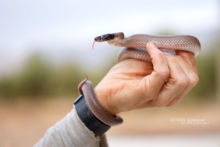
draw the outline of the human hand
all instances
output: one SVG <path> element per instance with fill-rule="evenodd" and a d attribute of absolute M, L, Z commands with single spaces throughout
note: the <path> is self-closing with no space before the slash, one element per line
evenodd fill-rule
<path fill-rule="evenodd" d="M 156 107 L 171 106 L 175 104 L 188 92 L 196 85 L 199 79 L 198 77 L 198 73 L 195 59 L 193 54 L 188 52 L 182 51 L 177 51 L 175 56 L 171 55 L 166 55 L 161 52 L 153 43 L 148 43 L 146 47 L 149 54 L 152 59 L 152 63 L 139 61 L 134 59 L 129 59 L 121 62 L 115 65 L 95 88 L 95 92 L 98 99 L 102 106 L 107 110 L 113 114 L 140 108 L 152 107 Z"/>

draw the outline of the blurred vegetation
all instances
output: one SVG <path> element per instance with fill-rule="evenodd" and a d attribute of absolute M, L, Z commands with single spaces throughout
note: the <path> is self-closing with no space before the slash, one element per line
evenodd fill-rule
<path fill-rule="evenodd" d="M 50 64 L 50 62 L 40 54 L 34 54 L 27 59 L 26 63 L 21 70 L 6 77 L 0 77 L 0 97 L 6 99 L 12 99 L 22 97 L 28 98 L 32 98 L 32 99 L 41 97 L 68 96 L 74 97 L 78 93 L 77 88 L 78 85 L 85 77 L 84 73 L 80 67 L 75 63 L 71 62 L 63 63 L 59 65 Z M 187 96 L 193 97 L 197 100 L 202 100 L 214 98 L 216 92 L 217 76 L 217 71 L 216 63 L 213 50 L 220 47 L 215 45 L 214 49 L 204 54 L 201 54 L 197 59 L 197 63 L 199 70 L 199 75 L 200 79 L 199 83 Z M 108 68 L 96 71 L 91 71 L 91 73 L 85 73 L 89 75 L 89 79 L 96 85 L 106 73 L 107 69 L 115 63 L 110 60 L 109 65 L 106 65 Z"/>
<path fill-rule="evenodd" d="M 23 97 L 32 98 L 45 96 L 68 95 L 75 93 L 77 93 L 77 86 L 80 81 L 84 78 L 81 74 L 81 71 L 79 67 L 73 63 L 67 63 L 57 66 L 50 64 L 41 54 L 35 54 L 29 57 L 24 66 L 18 73 L 15 73 L 8 76 L 0 79 L 0 97 L 8 99 L 19 97 Z"/>
<path fill-rule="evenodd" d="M 219 61 L 219 56 L 218 56 L 220 52 L 219 53 L 220 45 L 220 35 L 216 40 L 214 44 L 213 43 L 208 52 L 207 50 L 205 53 L 201 54 L 197 57 L 197 64 L 199 72 L 199 76 L 200 80 L 196 87 L 189 93 L 189 97 L 190 95 L 193 96 L 198 100 L 199 100 L 214 101 L 212 100 L 218 101 L 219 99 L 220 94 L 218 90 L 220 90 L 219 88 L 220 80 L 219 70 L 220 66 Z"/>
<path fill-rule="evenodd" d="M 24 98 L 37 99 L 42 97 L 46 98 L 60 96 L 69 97 L 74 98 L 78 93 L 78 88 L 77 90 L 78 85 L 81 81 L 85 79 L 85 74 L 89 75 L 89 80 L 91 80 L 95 86 L 107 72 L 107 70 L 116 62 L 110 62 L 106 67 L 106 68 L 101 71 L 92 71 L 88 73 L 84 73 L 84 72 L 77 63 L 71 62 L 65 62 L 58 65 L 51 64 L 44 56 L 38 53 L 35 53 L 29 57 L 25 63 L 26 63 L 19 71 L 11 74 L 6 77 L 0 77 L 0 98 L 2 99 L 11 100 L 19 98 Z"/>

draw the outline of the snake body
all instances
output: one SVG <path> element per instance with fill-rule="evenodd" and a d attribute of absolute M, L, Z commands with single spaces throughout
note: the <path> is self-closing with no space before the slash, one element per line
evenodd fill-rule
<path fill-rule="evenodd" d="M 192 53 L 196 56 L 199 54 L 200 50 L 200 43 L 198 39 L 192 36 L 165 36 L 161 37 L 162 36 L 141 35 L 143 34 L 135 35 L 125 38 L 124 33 L 120 32 L 121 33 L 104 34 L 106 35 L 99 36 L 95 38 L 96 43 L 97 42 L 102 42 L 107 41 L 108 43 L 112 45 L 126 47 L 124 50 L 122 50 L 118 58 L 119 62 L 130 58 L 148 62 L 151 62 L 151 59 L 148 54 L 146 50 L 146 44 L 149 42 L 153 42 L 160 49 L 166 50 L 166 52 L 174 54 L 176 50 L 180 50 L 187 51 Z M 87 104 L 95 116 L 104 123 L 110 126 L 121 123 L 123 120 L 119 117 L 114 116 L 108 112 L 104 110 L 99 102 L 96 98 L 95 94 L 90 82 L 88 82 L 88 77 L 87 79 L 81 82 L 78 87 L 80 93 L 85 96 L 85 99 Z"/>
<path fill-rule="evenodd" d="M 181 50 L 186 51 L 193 53 L 196 57 L 198 55 L 201 49 L 201 46 L 199 41 L 196 37 L 188 35 L 174 36 L 157 36 L 141 34 L 132 35 L 132 36 L 125 38 L 123 32 L 118 32 L 120 33 L 115 33 L 102 35 L 95 38 L 95 41 L 99 42 L 103 42 L 106 41 L 111 45 L 117 46 L 126 47 L 126 48 L 122 50 L 118 59 L 120 63 L 120 61 L 132 58 L 135 59 L 148 62 L 152 62 L 146 50 L 146 44 L 149 42 L 153 42 L 157 47 L 163 51 L 164 51 L 169 54 L 175 54 L 176 49 L 177 50 Z"/>

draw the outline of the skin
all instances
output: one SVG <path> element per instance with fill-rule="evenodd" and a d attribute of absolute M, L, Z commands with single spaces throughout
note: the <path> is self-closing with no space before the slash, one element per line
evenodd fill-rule
<path fill-rule="evenodd" d="M 148 43 L 146 46 L 147 51 L 152 59 L 152 63 L 143 62 L 138 60 L 132 59 L 125 60 L 115 65 L 95 88 L 95 92 L 98 99 L 101 105 L 112 114 L 118 114 L 118 113 L 135 109 L 145 108 L 152 107 L 164 107 L 171 106 L 175 104 L 198 83 L 199 79 L 198 76 L 198 72 L 195 59 L 193 54 L 188 52 L 180 51 L 176 52 L 176 56 L 170 55 L 166 55 L 161 52 L 153 43 Z"/>

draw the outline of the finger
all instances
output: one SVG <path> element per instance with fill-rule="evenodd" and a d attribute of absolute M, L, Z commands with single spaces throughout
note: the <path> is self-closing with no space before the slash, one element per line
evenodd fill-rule
<path fill-rule="evenodd" d="M 164 72 L 164 76 L 162 76 L 162 78 L 167 79 L 169 75 L 169 70 L 167 60 L 165 55 L 156 47 L 154 43 L 148 43 L 147 46 L 147 50 L 152 60 L 153 68 L 155 72 Z"/>
<path fill-rule="evenodd" d="M 152 95 L 154 94 L 158 94 L 161 88 L 164 84 L 164 82 L 168 80 L 169 76 L 169 70 L 167 60 L 165 55 L 152 43 L 148 43 L 146 47 L 147 47 L 147 50 L 152 60 L 153 68 L 153 72 L 149 75 L 144 78 L 144 82 L 145 86 L 143 87 L 146 87 L 151 90 Z"/>
<path fill-rule="evenodd" d="M 170 70 L 170 78 L 168 82 L 164 86 L 158 97 L 158 98 L 154 103 L 154 105 L 159 106 L 166 106 L 172 101 L 176 98 L 182 96 L 183 92 L 184 92 L 186 87 L 187 87 L 188 83 L 189 80 L 184 71 L 179 63 L 179 61 L 178 57 L 174 56 L 170 56 L 168 57 L 167 58 L 168 63 Z"/>
<path fill-rule="evenodd" d="M 189 80 L 188 83 L 187 87 L 183 90 L 182 95 L 179 96 L 172 101 L 171 100 L 170 104 L 167 104 L 170 106 L 176 104 L 180 99 L 180 97 L 182 97 L 187 93 L 197 84 L 199 80 L 197 70 L 188 64 L 186 60 L 184 60 L 181 56 L 178 61 L 179 61 L 179 64 L 182 68 Z"/>
<path fill-rule="evenodd" d="M 193 53 L 185 51 L 182 51 L 178 50 L 177 52 L 176 50 L 176 55 L 178 55 L 182 57 L 190 66 L 192 66 L 195 72 L 198 73 L 198 70 L 196 64 L 195 55 L 194 57 Z"/>
<path fill-rule="evenodd" d="M 198 76 L 198 72 L 194 56 L 191 56 L 191 55 L 187 53 L 183 53 L 182 56 L 181 55 L 178 59 L 180 65 L 184 71 L 187 76 L 189 80 L 189 85 L 190 87 L 188 88 L 191 88 L 195 86 L 198 82 L 199 78 Z M 190 61 L 192 64 L 191 66 L 189 63 Z"/>

